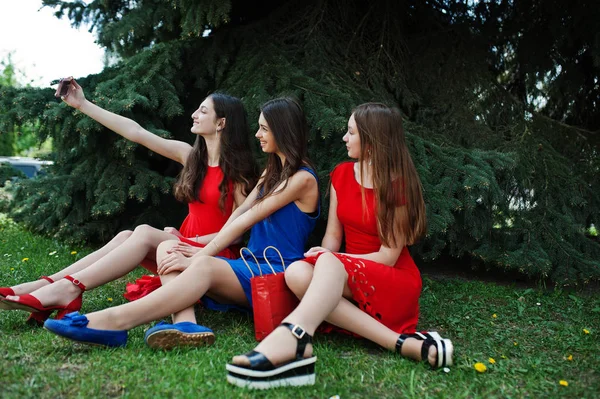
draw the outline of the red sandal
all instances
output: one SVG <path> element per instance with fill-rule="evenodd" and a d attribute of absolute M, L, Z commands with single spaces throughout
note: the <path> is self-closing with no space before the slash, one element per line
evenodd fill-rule
<path fill-rule="evenodd" d="M 16 295 L 13 289 L 9 287 L 0 287 L 0 300 L 1 300 L 8 296 L 14 296 Z M 46 280 L 51 283 L 54 283 L 54 280 L 47 276 L 42 276 L 38 279 L 42 279 Z"/>
<path fill-rule="evenodd" d="M 86 286 L 78 280 L 69 275 L 63 277 L 70 281 L 81 289 L 82 292 L 78 297 L 68 304 L 64 306 L 59 305 L 44 307 L 39 300 L 30 294 L 20 295 L 18 300 L 11 300 L 4 298 L 1 303 L 3 304 L 5 309 L 20 310 L 27 311 L 32 313 L 28 321 L 32 320 L 39 323 L 45 321 L 54 311 L 58 311 L 56 319 L 62 319 L 66 314 L 80 310 L 82 303 L 82 294 L 86 290 Z"/>

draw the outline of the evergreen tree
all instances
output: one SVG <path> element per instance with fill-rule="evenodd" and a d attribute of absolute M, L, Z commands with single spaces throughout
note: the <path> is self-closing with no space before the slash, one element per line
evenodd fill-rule
<path fill-rule="evenodd" d="M 407 138 L 424 186 L 429 224 L 428 236 L 416 249 L 424 259 L 434 259 L 445 251 L 456 257 L 468 255 L 488 266 L 554 278 L 560 284 L 600 278 L 600 245 L 585 235 L 591 225 L 599 222 L 598 99 L 600 64 L 598 9 L 587 3 L 573 2 L 564 7 L 557 0 L 490 1 L 341 1 L 337 0 L 289 1 L 149 0 L 139 1 L 95 0 L 90 3 L 44 0 L 60 16 L 67 15 L 75 25 L 87 24 L 97 30 L 99 43 L 122 58 L 121 62 L 99 74 L 80 79 L 88 97 L 109 110 L 133 118 L 154 133 L 189 141 L 189 115 L 205 95 L 217 89 L 244 99 L 251 120 L 257 120 L 259 104 L 279 94 L 293 94 L 303 102 L 311 127 L 310 150 L 325 188 L 329 171 L 346 156 L 340 141 L 353 106 L 368 101 L 382 101 L 400 107 L 405 114 Z M 23 184 L 16 195 L 14 216 L 37 230 L 70 239 L 105 240 L 117 230 L 144 222 L 157 226 L 172 225 L 183 208 L 168 195 L 176 170 L 170 162 L 116 136 L 80 113 L 52 100 L 51 90 L 1 88 L 0 129 L 39 119 L 41 137 L 54 137 L 56 167 L 53 176 Z"/>

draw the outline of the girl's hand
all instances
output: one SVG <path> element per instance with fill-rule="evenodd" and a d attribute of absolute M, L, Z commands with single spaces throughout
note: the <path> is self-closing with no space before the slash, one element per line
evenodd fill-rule
<path fill-rule="evenodd" d="M 200 247 L 196 247 L 189 244 L 183 242 L 179 242 L 179 243 L 173 245 L 173 247 L 167 251 L 168 254 L 175 253 L 180 253 L 187 257 L 190 257 L 199 252 L 201 248 Z"/>
<path fill-rule="evenodd" d="M 172 227 L 166 227 L 165 226 L 164 231 L 170 234 L 174 235 L 178 237 L 183 237 L 183 236 L 176 228 Z"/>
<path fill-rule="evenodd" d="M 304 255 L 305 257 L 309 257 L 316 256 L 321 253 L 328 252 L 332 252 L 328 249 L 323 247 L 311 247 Z"/>
<path fill-rule="evenodd" d="M 168 254 L 165 258 L 163 258 L 157 268 L 158 275 L 165 275 L 177 271 L 181 272 L 188 268 L 191 264 L 191 260 L 180 253 L 176 252 Z"/>
<path fill-rule="evenodd" d="M 70 106 L 79 109 L 86 100 L 82 87 L 71 77 L 65 79 L 71 79 L 71 83 L 69 86 L 68 91 L 66 95 L 61 97 L 62 100 Z"/>

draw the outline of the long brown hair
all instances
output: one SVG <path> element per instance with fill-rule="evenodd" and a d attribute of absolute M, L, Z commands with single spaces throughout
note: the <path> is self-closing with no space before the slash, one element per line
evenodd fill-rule
<path fill-rule="evenodd" d="M 369 161 L 372 168 L 373 187 L 377 206 L 377 218 L 379 229 L 379 236 L 382 243 L 387 246 L 397 245 L 399 237 L 404 237 L 407 246 L 413 244 L 426 233 L 426 214 L 421 182 L 408 150 L 402 125 L 402 118 L 399 110 L 380 103 L 367 103 L 357 106 L 353 112 L 359 134 L 361 146 L 361 152 L 359 160 L 363 163 Z M 403 205 L 406 216 L 397 226 L 399 207 Z"/>
<path fill-rule="evenodd" d="M 298 171 L 301 166 L 306 164 L 312 167 L 307 154 L 308 126 L 304 112 L 299 102 L 292 98 L 284 97 L 268 101 L 261 107 L 261 111 L 272 133 L 279 151 L 286 157 L 284 165 L 275 152 L 268 155 L 264 178 L 259 184 L 258 188 L 261 195 L 257 202 L 262 200 L 271 195 L 280 184 L 284 183 L 283 189 L 287 186 L 287 180 Z"/>
<path fill-rule="evenodd" d="M 219 165 L 223 172 L 224 177 L 219 186 L 220 194 L 219 206 L 224 209 L 226 197 L 229 193 L 229 182 L 242 184 L 245 196 L 249 194 L 256 184 L 258 176 L 258 168 L 251 151 L 249 130 L 245 110 L 242 102 L 237 98 L 221 93 L 214 93 L 210 95 L 217 118 L 226 118 L 225 126 L 220 133 L 220 148 Z M 175 191 L 175 196 L 179 201 L 190 202 L 199 201 L 199 191 L 207 172 L 208 166 L 208 154 L 205 139 L 198 134 L 185 164 L 174 187 Z"/>

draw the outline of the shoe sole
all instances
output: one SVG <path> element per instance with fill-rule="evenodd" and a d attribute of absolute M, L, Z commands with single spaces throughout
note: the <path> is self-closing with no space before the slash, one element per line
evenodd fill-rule
<path fill-rule="evenodd" d="M 228 372 L 227 379 L 229 383 L 237 386 L 252 389 L 266 389 L 287 386 L 294 386 L 315 385 L 315 375 L 314 368 L 317 358 L 317 356 L 293 362 L 269 371 L 258 371 L 230 364 L 225 365 Z"/>
<path fill-rule="evenodd" d="M 68 337 L 61 335 L 51 329 L 46 327 L 47 326 L 43 326 L 44 329 L 51 332 L 56 336 L 64 340 L 68 341 L 72 343 L 79 344 L 88 345 L 96 347 L 107 348 L 113 348 L 113 346 L 106 345 L 97 343 L 79 340 L 78 340 Z M 114 346 L 117 347 L 123 347 L 121 346 Z"/>
<path fill-rule="evenodd" d="M 38 309 L 36 309 L 26 305 L 17 302 L 11 301 L 5 299 L 0 301 L 0 309 L 9 310 L 19 310 L 28 312 L 32 313 L 41 311 Z"/>
<path fill-rule="evenodd" d="M 11 310 L 15 309 L 10 305 L 13 303 L 3 300 L 6 298 L 2 297 L 0 300 L 0 309 L 3 310 Z"/>
<path fill-rule="evenodd" d="M 161 330 L 147 336 L 145 340 L 148 346 L 152 348 L 168 350 L 178 347 L 196 347 L 212 345 L 215 340 L 215 336 L 213 332 L 193 333 L 184 333 L 178 330 Z"/>
<path fill-rule="evenodd" d="M 271 381 L 251 381 L 229 375 L 228 373 L 227 378 L 228 383 L 239 387 L 251 389 L 261 389 L 261 390 L 279 387 L 292 386 L 300 386 L 315 385 L 315 374 L 303 376 L 291 377 L 283 379 Z"/>

